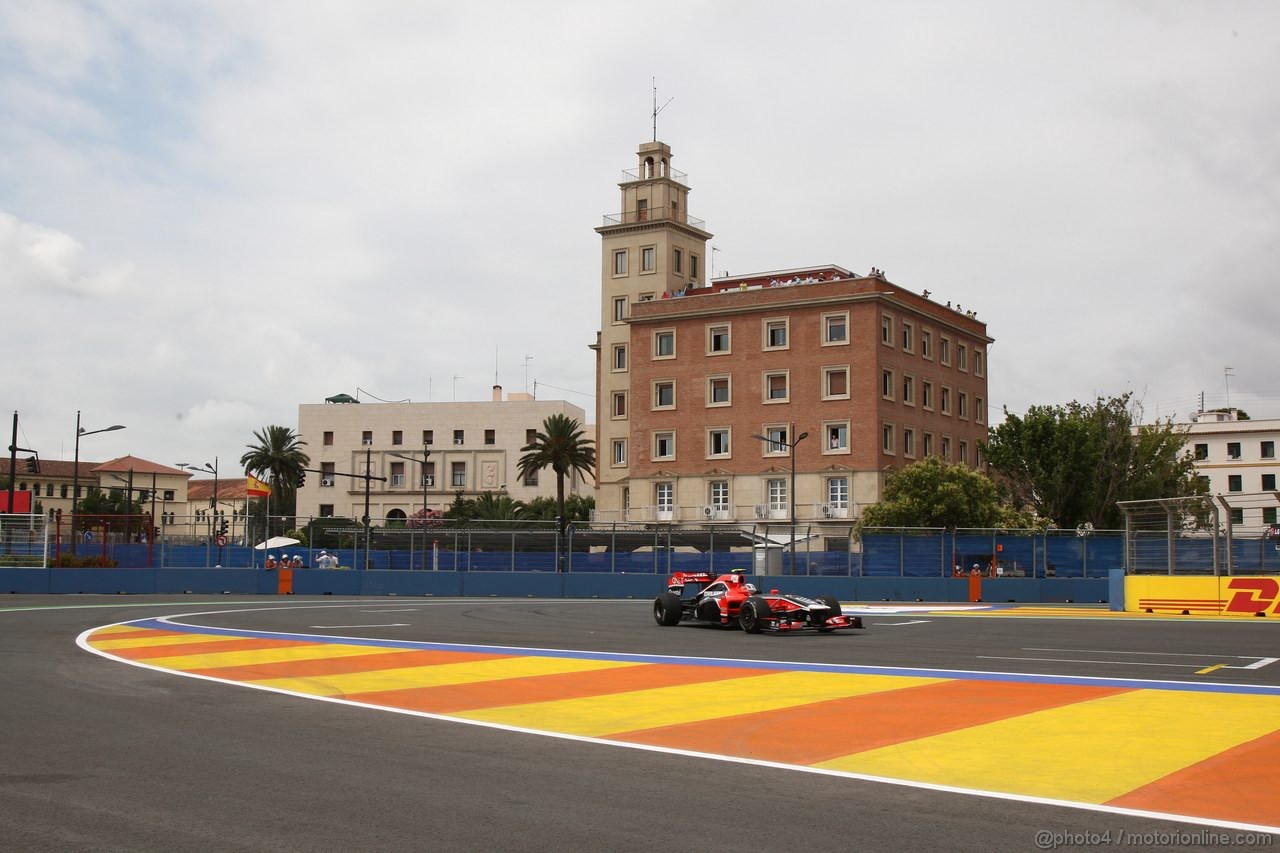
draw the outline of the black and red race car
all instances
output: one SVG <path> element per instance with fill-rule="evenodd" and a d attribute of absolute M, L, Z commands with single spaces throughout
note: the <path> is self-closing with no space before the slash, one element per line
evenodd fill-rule
<path fill-rule="evenodd" d="M 861 617 L 844 615 L 838 600 L 829 596 L 807 597 L 781 593 L 775 589 L 763 594 L 739 572 L 723 574 L 716 577 L 704 572 L 676 572 L 669 578 L 667 591 L 655 598 L 653 609 L 655 621 L 661 626 L 675 626 L 684 621 L 740 627 L 748 633 L 814 631 L 826 633 L 841 629 L 864 628 Z"/>

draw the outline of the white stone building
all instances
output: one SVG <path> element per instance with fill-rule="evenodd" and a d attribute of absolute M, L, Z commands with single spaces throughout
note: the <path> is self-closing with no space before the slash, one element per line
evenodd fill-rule
<path fill-rule="evenodd" d="M 1234 529 L 1242 535 L 1259 534 L 1266 526 L 1277 524 L 1280 495 L 1277 491 L 1277 476 L 1280 466 L 1277 462 L 1276 449 L 1280 441 L 1280 419 L 1238 420 L 1236 410 L 1225 412 L 1199 412 L 1193 415 L 1189 424 L 1178 424 L 1186 433 L 1186 448 L 1193 453 L 1198 473 L 1207 479 L 1210 494 L 1226 502 Z"/>

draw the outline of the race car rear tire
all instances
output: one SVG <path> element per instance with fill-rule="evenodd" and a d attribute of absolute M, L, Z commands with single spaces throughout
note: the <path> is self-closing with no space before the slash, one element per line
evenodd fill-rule
<path fill-rule="evenodd" d="M 839 600 L 831 596 L 815 596 L 817 600 L 825 605 L 829 608 L 828 617 L 842 615 L 842 610 Z M 834 631 L 835 628 L 821 627 L 818 632 L 827 633 Z"/>
<path fill-rule="evenodd" d="M 653 609 L 655 621 L 662 626 L 674 626 L 680 623 L 682 616 L 682 605 L 680 597 L 676 593 L 664 592 L 655 599 Z"/>
<path fill-rule="evenodd" d="M 752 596 L 743 603 L 739 612 L 739 625 L 745 633 L 757 634 L 761 632 L 767 619 L 773 614 L 767 599 L 761 596 Z"/>

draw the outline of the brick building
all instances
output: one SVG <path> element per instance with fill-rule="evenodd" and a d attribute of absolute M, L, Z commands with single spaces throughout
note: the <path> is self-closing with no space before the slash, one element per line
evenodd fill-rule
<path fill-rule="evenodd" d="M 670 169 L 671 150 L 661 142 L 641 145 L 639 170 L 623 173 L 621 214 L 609 216 L 599 231 L 603 243 L 602 328 L 597 345 L 597 518 L 642 521 L 718 520 L 744 522 L 790 517 L 793 448 L 795 453 L 795 514 L 800 520 L 855 519 L 859 506 L 879 501 L 886 472 L 931 454 L 980 466 L 979 442 L 986 438 L 987 350 L 991 340 L 977 317 L 894 285 L 878 269 L 864 277 L 830 265 L 703 281 L 699 262 L 711 235 L 687 215 L 685 175 Z"/>

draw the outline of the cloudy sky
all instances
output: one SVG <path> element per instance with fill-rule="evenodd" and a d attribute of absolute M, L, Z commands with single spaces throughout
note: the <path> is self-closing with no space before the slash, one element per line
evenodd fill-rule
<path fill-rule="evenodd" d="M 652 132 L 652 81 L 658 86 L 658 132 L 692 187 L 690 209 L 715 235 L 715 272 L 737 274 L 832 262 L 861 274 L 876 265 L 894 282 L 976 310 L 996 341 L 989 356 L 992 421 L 1008 410 L 1134 391 L 1151 419 L 1232 403 L 1256 417 L 1280 417 L 1280 3 L 1270 2 L 700 2 L 241 2 L 0 0 L 0 292 L 7 320 L 0 401 L 21 413 L 20 443 L 47 458 L 71 458 L 77 409 L 87 430 L 123 422 L 129 429 L 84 439 L 81 456 L 94 461 L 130 453 L 164 463 L 213 461 L 231 470 L 258 427 L 297 424 L 297 407 L 343 391 L 367 400 L 485 400 L 493 383 L 594 409 L 592 343 L 598 324 L 600 217 L 619 208 L 618 180 Z"/>

